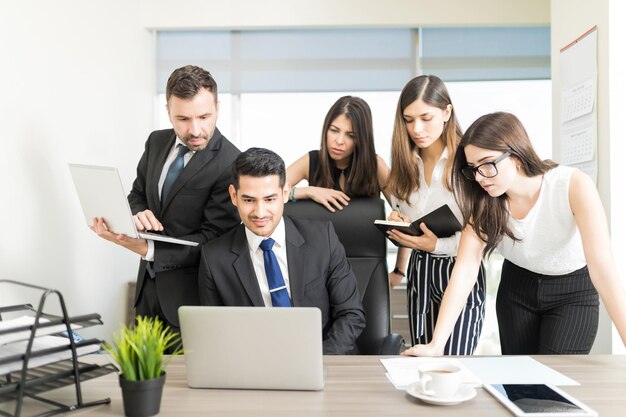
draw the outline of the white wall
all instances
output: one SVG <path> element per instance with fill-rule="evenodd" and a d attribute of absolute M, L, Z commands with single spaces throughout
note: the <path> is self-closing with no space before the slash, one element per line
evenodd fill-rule
<path fill-rule="evenodd" d="M 623 41 L 626 37 L 626 31 L 621 27 L 625 16 L 623 3 L 616 0 L 552 0 L 551 6 L 552 24 L 551 35 L 553 102 L 553 134 L 556 139 L 558 134 L 560 109 L 559 92 L 561 87 L 559 77 L 559 50 L 595 25 L 598 27 L 597 36 L 598 91 L 597 98 L 598 134 L 598 177 L 597 186 L 609 219 L 614 253 L 623 283 L 626 276 L 626 266 L 622 261 L 626 248 L 622 238 L 626 232 L 626 226 L 623 213 L 626 202 L 624 198 L 623 185 L 618 179 L 626 177 L 626 167 L 623 156 L 626 155 L 623 137 L 623 120 L 626 109 L 625 101 L 624 76 L 626 68 Z M 606 311 L 601 309 L 600 326 L 593 353 L 611 353 L 612 343 L 612 327 Z M 554 141 L 553 154 L 559 156 L 558 141 Z M 615 346 L 621 345 L 620 351 L 624 350 L 620 340 L 615 339 Z"/>
<path fill-rule="evenodd" d="M 609 174 L 611 179 L 609 188 L 611 221 L 611 231 L 614 254 L 623 284 L 626 283 L 626 264 L 623 257 L 626 253 L 626 243 L 623 238 L 626 234 L 626 217 L 624 213 L 626 206 L 626 193 L 624 193 L 624 183 L 620 179 L 626 178 L 626 142 L 624 138 L 624 116 L 626 112 L 626 50 L 623 42 L 626 38 L 626 27 L 623 22 L 626 17 L 626 3 L 622 0 L 609 0 L 609 43 L 608 48 L 609 62 L 608 75 L 609 85 L 608 98 L 610 106 L 609 111 L 610 153 Z M 614 328 L 613 333 L 613 353 L 626 353 L 626 348 Z"/>
<path fill-rule="evenodd" d="M 36 1 L 0 2 L 0 50 L 3 56 L 0 71 L 0 113 L 4 130 L 2 143 L 3 155 L 0 171 L 3 199 L 0 215 L 0 279 L 13 279 L 59 289 L 65 297 L 72 315 L 96 312 L 103 316 L 105 327 L 98 330 L 98 334 L 107 335 L 124 319 L 126 282 L 134 280 L 138 262 L 136 257 L 98 238 L 86 227 L 67 167 L 69 161 L 119 166 L 127 188 L 134 175 L 134 169 L 153 121 L 154 69 L 153 35 L 140 24 L 140 5 L 138 1 L 117 0 L 85 1 L 76 0 Z M 5 284 L 0 284 L 0 305 L 23 298 Z"/>

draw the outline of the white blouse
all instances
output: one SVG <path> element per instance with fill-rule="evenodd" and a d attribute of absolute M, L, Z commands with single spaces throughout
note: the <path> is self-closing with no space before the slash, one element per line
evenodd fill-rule
<path fill-rule="evenodd" d="M 423 176 L 424 168 L 424 164 L 421 157 L 417 154 L 417 161 L 421 173 L 420 180 L 420 187 L 410 195 L 408 202 L 399 200 L 396 196 L 391 196 L 392 209 L 400 212 L 404 215 L 408 215 L 412 222 L 445 204 L 448 205 L 461 224 L 463 224 L 461 212 L 457 204 L 451 191 L 446 188 L 443 182 L 445 167 L 448 160 L 448 149 L 446 148 L 437 162 L 433 171 L 430 186 L 428 186 Z M 436 255 L 449 256 L 456 256 L 461 233 L 457 232 L 452 236 L 444 238 L 438 238 L 435 249 L 432 253 Z"/>
<path fill-rule="evenodd" d="M 570 167 L 558 166 L 545 173 L 538 199 L 524 219 L 518 220 L 510 216 L 508 223 L 515 236 L 522 240 L 517 242 L 505 235 L 497 247 L 501 254 L 508 260 L 518 266 L 539 274 L 550 275 L 561 275 L 573 272 L 586 265 L 582 242 L 569 201 L 569 187 L 571 176 L 576 169 Z"/>

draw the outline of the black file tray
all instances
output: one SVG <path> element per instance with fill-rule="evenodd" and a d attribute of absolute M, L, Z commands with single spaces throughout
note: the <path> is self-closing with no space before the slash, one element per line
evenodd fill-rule
<path fill-rule="evenodd" d="M 39 417 L 55 415 L 92 406 L 111 403 L 109 398 L 85 403 L 82 398 L 81 382 L 117 371 L 113 365 L 98 365 L 79 362 L 77 350 L 85 346 L 98 345 L 102 342 L 96 338 L 75 342 L 73 337 L 68 337 L 68 345 L 36 349 L 32 348 L 37 330 L 44 331 L 48 327 L 62 325 L 66 332 L 71 336 L 71 324 L 79 324 L 81 328 L 103 324 L 98 313 L 73 317 L 68 316 L 64 300 L 59 291 L 10 280 L 0 280 L 0 284 L 16 285 L 43 292 L 36 310 L 31 304 L 25 304 L 0 307 L 0 321 L 5 313 L 23 311 L 33 313 L 35 323 L 0 331 L 0 336 L 13 334 L 16 338 L 9 342 L 26 341 L 26 352 L 0 358 L 0 365 L 22 361 L 21 369 L 0 375 L 0 402 L 15 401 L 15 413 L 0 410 L 0 416 L 20 417 L 25 398 L 30 398 L 52 406 L 50 410 L 37 415 Z M 40 393 L 70 385 L 75 387 L 76 402 L 72 404 L 63 404 L 40 396 Z M 34 367 L 28 366 L 31 360 L 45 355 L 70 350 L 70 358 L 61 360 Z M 44 314 L 44 306 L 49 296 L 56 296 L 62 312 L 61 316 Z M 39 322 L 44 317 L 48 322 Z"/>

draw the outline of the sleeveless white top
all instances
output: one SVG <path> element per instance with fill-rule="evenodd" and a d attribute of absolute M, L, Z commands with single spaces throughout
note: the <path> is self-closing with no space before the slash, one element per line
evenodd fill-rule
<path fill-rule="evenodd" d="M 581 238 L 569 202 L 569 185 L 571 176 L 575 169 L 570 167 L 558 166 L 544 174 L 538 200 L 524 219 L 517 220 L 510 216 L 508 223 L 515 236 L 521 240 L 516 242 L 505 235 L 497 248 L 501 254 L 508 260 L 518 266 L 539 274 L 550 275 L 561 275 L 573 272 L 586 265 Z"/>

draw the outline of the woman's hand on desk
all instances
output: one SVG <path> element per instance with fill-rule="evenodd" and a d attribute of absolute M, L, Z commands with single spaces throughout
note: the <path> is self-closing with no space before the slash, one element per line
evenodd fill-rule
<path fill-rule="evenodd" d="M 401 355 L 410 356 L 424 356 L 428 357 L 437 356 L 443 356 L 443 349 L 436 347 L 432 342 L 426 345 L 420 344 L 415 345 L 407 349 L 401 353 Z"/>

